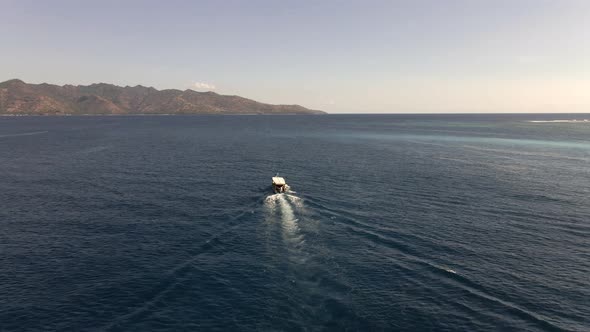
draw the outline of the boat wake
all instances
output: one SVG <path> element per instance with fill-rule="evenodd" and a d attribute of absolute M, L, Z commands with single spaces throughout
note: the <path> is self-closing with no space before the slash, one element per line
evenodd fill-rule
<path fill-rule="evenodd" d="M 527 122 L 534 123 L 590 123 L 590 119 L 558 119 L 556 120 L 533 120 Z"/>
<path fill-rule="evenodd" d="M 296 215 L 295 210 L 299 211 L 303 210 L 303 200 L 295 195 L 280 193 L 278 194 L 270 195 L 266 197 L 264 203 L 266 215 L 266 222 L 270 224 L 272 223 L 276 223 L 280 224 L 282 237 L 285 243 L 293 247 L 297 247 L 304 243 L 304 238 L 299 226 L 299 219 Z"/>
<path fill-rule="evenodd" d="M 6 134 L 0 135 L 0 138 L 13 137 L 28 136 L 44 134 L 48 132 L 49 131 L 38 131 L 36 132 L 17 133 L 15 134 Z"/>

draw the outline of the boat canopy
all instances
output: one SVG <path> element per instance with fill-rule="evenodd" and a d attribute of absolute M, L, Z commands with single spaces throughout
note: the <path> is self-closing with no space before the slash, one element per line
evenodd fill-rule
<path fill-rule="evenodd" d="M 284 178 L 280 177 L 273 177 L 272 180 L 273 184 L 276 185 L 281 186 L 286 184 Z"/>

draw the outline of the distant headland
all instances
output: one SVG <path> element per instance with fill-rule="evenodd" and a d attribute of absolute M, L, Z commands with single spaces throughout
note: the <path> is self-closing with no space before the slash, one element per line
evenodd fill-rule
<path fill-rule="evenodd" d="M 18 79 L 14 79 L 0 83 L 0 115 L 150 115 L 167 114 L 171 115 L 192 114 L 243 114 L 326 114 L 321 111 L 308 109 L 298 105 L 277 105 L 265 104 L 238 96 L 222 95 L 212 92 L 199 92 L 188 89 L 183 91 L 174 89 L 158 90 L 152 87 L 146 87 L 139 85 L 132 87 L 128 86 L 124 87 L 103 83 L 93 84 L 86 86 L 39 84 L 28 84 Z"/>

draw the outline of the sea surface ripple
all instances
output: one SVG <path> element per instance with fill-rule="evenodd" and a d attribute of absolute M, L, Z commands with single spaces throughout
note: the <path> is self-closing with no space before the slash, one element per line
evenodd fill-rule
<path fill-rule="evenodd" d="M 501 331 L 589 331 L 590 320 L 590 125 L 573 115 L 424 115 L 37 117 L 0 118 L 0 200 L 0 331 L 149 331 L 204 330 Z M 272 194 L 269 181 L 278 171 L 292 187 L 287 194 Z"/>

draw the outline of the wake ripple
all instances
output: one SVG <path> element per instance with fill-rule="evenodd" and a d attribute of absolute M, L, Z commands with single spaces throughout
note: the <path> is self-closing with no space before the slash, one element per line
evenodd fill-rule
<path fill-rule="evenodd" d="M 198 247 L 197 251 L 191 257 L 168 272 L 168 276 L 148 299 L 144 301 L 132 311 L 126 314 L 120 316 L 98 330 L 104 331 L 108 331 L 120 329 L 124 323 L 129 321 L 151 310 L 167 295 L 171 292 L 179 285 L 186 281 L 189 277 L 186 276 L 192 265 L 197 262 L 199 256 L 222 244 L 222 237 L 245 224 L 239 222 L 242 217 L 251 212 L 251 209 L 246 208 L 244 211 L 233 217 L 226 229 L 212 236 Z"/>
<path fill-rule="evenodd" d="M 301 210 L 303 206 L 302 199 L 293 195 L 287 194 L 276 194 L 268 196 L 265 200 L 266 218 L 267 222 L 277 221 L 281 225 L 283 238 L 286 243 L 293 246 L 300 246 L 304 241 L 303 235 L 300 231 L 299 220 L 295 215 L 293 207 L 297 207 Z M 280 220 L 274 220 L 277 216 L 276 211 Z"/>
<path fill-rule="evenodd" d="M 0 138 L 13 137 L 28 136 L 44 134 L 48 132 L 49 131 L 39 131 L 37 132 L 28 132 L 24 133 L 10 134 L 0 135 Z"/>

